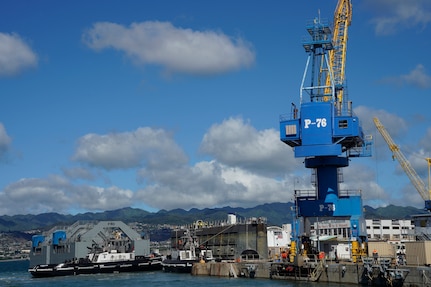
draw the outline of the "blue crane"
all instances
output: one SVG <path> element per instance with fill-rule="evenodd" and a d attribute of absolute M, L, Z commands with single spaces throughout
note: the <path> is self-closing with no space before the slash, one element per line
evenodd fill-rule
<path fill-rule="evenodd" d="M 341 175 L 341 168 L 347 167 L 351 157 L 371 156 L 372 138 L 364 135 L 358 116 L 353 115 L 352 102 L 348 100 L 344 78 L 345 55 L 347 40 L 347 27 L 350 23 L 351 15 L 351 6 L 349 0 L 340 0 L 334 16 L 337 31 L 333 37 L 331 28 L 327 22 L 317 18 L 307 23 L 308 39 L 302 43 L 308 56 L 300 90 L 300 103 L 299 110 L 293 102 L 290 115 L 280 115 L 280 139 L 294 149 L 295 157 L 305 158 L 305 167 L 313 170 L 313 176 L 314 190 L 295 190 L 295 219 L 293 227 L 293 241 L 297 248 L 305 242 L 310 235 L 309 225 L 313 218 L 322 219 L 332 218 L 350 219 L 350 240 L 358 244 L 352 244 L 353 256 L 361 256 L 361 251 L 353 251 L 359 244 L 368 241 L 360 191 L 352 191 L 340 190 Z M 334 73 L 334 67 L 342 66 L 344 70 Z"/>

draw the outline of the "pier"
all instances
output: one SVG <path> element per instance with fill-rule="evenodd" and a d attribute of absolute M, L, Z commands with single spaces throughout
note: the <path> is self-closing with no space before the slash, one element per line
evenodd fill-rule
<path fill-rule="evenodd" d="M 194 276 L 244 277 L 252 279 L 257 278 L 276 280 L 286 280 L 330 283 L 370 285 L 369 279 L 366 266 L 360 263 L 344 262 L 327 262 L 323 260 L 302 267 L 298 267 L 280 262 L 256 261 L 228 262 L 202 262 L 193 264 L 192 273 L 190 273 Z M 427 266 L 415 266 L 411 265 L 405 266 L 401 269 L 395 269 L 389 268 L 382 270 L 379 264 L 375 264 L 373 269 L 376 273 L 375 279 L 371 285 L 374 286 L 393 286 L 414 287 L 431 286 L 431 267 Z M 377 276 L 381 272 L 391 272 L 401 274 L 401 272 L 406 276 L 402 285 L 397 284 L 395 281 L 392 282 L 383 276 Z"/>

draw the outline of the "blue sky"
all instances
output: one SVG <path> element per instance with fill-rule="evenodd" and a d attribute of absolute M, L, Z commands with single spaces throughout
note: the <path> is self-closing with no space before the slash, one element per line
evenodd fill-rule
<path fill-rule="evenodd" d="M 310 170 L 305 169 L 301 159 L 294 158 L 293 151 L 279 140 L 279 115 L 289 112 L 291 103 L 299 103 L 299 90 L 307 56 L 300 43 L 306 35 L 305 23 L 319 15 L 331 22 L 337 1 L 204 1 L 71 1 L 1 1 L 0 20 L 0 214 L 7 215 L 49 212 L 72 213 L 109 210 L 130 206 L 155 211 L 162 209 L 234 206 L 250 207 L 265 203 L 293 201 L 293 188 L 310 188 Z M 431 18 L 431 2 L 423 0 L 353 0 L 353 15 L 349 35 L 346 74 L 349 96 L 366 132 L 375 138 L 373 157 L 354 159 L 344 173 L 342 189 L 362 190 L 364 203 L 374 207 L 392 204 L 422 208 L 423 201 L 391 154 L 371 120 L 375 115 L 379 118 L 421 177 L 427 183 L 427 166 L 425 158 L 431 156 L 430 96 L 431 88 L 431 58 L 428 53 Z"/>

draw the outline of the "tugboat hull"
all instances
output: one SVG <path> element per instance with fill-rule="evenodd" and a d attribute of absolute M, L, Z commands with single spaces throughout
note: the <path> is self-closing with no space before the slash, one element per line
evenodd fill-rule
<path fill-rule="evenodd" d="M 162 262 L 164 272 L 181 273 L 191 273 L 193 264 L 196 261 L 176 260 L 166 260 Z"/>
<path fill-rule="evenodd" d="M 124 261 L 120 262 L 113 262 L 98 264 L 99 263 L 89 264 L 84 264 L 86 265 L 72 263 L 50 264 L 37 265 L 28 270 L 33 277 L 44 277 L 65 276 L 85 274 L 110 273 L 130 272 L 151 271 L 162 270 L 162 262 L 161 258 L 152 258 L 147 260 Z"/>

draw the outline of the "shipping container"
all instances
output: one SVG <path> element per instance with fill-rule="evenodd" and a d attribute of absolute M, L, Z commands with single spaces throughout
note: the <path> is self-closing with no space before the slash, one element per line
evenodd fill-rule
<path fill-rule="evenodd" d="M 369 257 L 373 257 L 373 252 L 375 251 L 377 252 L 379 257 L 385 257 L 396 258 L 396 247 L 395 245 L 388 242 L 378 241 L 371 241 L 369 242 L 368 243 L 368 255 Z"/>
<path fill-rule="evenodd" d="M 404 245 L 405 243 L 406 260 L 408 265 L 430 265 L 431 263 L 431 241 L 416 241 L 414 242 L 405 242 Z"/>

